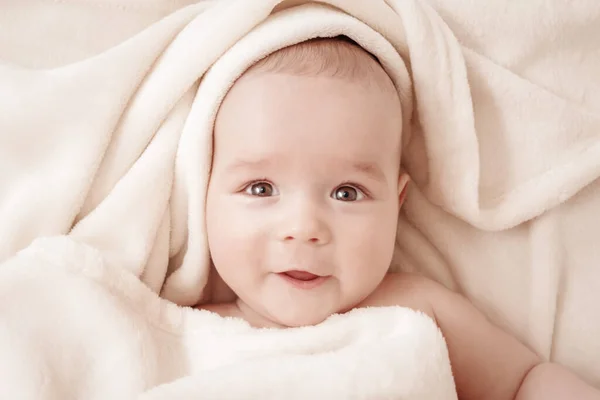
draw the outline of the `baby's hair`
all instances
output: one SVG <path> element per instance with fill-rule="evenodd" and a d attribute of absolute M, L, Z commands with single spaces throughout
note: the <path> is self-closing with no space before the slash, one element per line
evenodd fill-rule
<path fill-rule="evenodd" d="M 376 58 L 351 39 L 345 36 L 338 36 L 331 38 L 316 38 L 283 48 L 267 56 L 249 68 L 248 73 L 286 73 L 303 76 L 323 76 L 334 77 L 356 81 L 365 81 L 379 85 L 381 89 L 395 91 L 394 85 Z"/>

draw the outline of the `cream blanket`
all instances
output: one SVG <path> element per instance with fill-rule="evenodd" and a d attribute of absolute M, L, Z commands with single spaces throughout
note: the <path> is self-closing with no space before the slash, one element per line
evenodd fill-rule
<path fill-rule="evenodd" d="M 0 259 L 12 264 L 11 257 L 40 237 L 63 235 L 74 246 L 97 251 L 104 269 L 136 275 L 150 290 L 179 305 L 193 305 L 207 294 L 210 266 L 203 226 L 203 203 L 210 161 L 212 122 L 224 93 L 246 66 L 274 50 L 310 37 L 347 34 L 378 57 L 400 90 L 405 121 L 405 165 L 414 180 L 400 224 L 397 256 L 392 267 L 419 270 L 466 294 L 495 321 L 510 330 L 544 356 L 564 363 L 599 385 L 600 323 L 595 306 L 600 275 L 594 236 L 600 233 L 596 219 L 600 192 L 593 184 L 600 173 L 600 52 L 600 4 L 593 0 L 567 4 L 558 0 L 509 5 L 499 0 L 485 2 L 402 0 L 330 0 L 314 4 L 269 0 L 205 1 L 178 9 L 179 4 L 108 1 L 88 4 L 87 10 L 68 3 L 7 2 L 0 13 L 0 118 Z M 33 271 L 48 265 L 35 261 L 35 245 L 24 253 Z M 19 291 L 16 285 L 2 285 L 1 297 L 11 298 Z M 79 318 L 92 321 L 99 313 L 79 311 Z M 14 268 L 1 264 L 6 282 Z M 123 313 L 130 305 L 126 297 L 116 309 Z M 44 295 L 25 290 L 40 305 Z M 418 380 L 438 374 L 433 368 Z M 86 260 L 75 270 L 86 272 Z M 137 15 L 128 26 L 126 15 Z M 161 312 L 149 306 L 147 315 Z M 80 271 L 81 283 L 90 277 Z M 40 322 L 46 311 L 39 306 Z"/>
<path fill-rule="evenodd" d="M 97 250 L 62 237 L 39 240 L 2 266 L 0 274 L 0 398 L 29 400 L 106 399 L 170 400 L 175 399 L 384 399 L 451 400 L 456 398 L 447 350 L 440 332 L 429 317 L 401 307 L 355 310 L 344 316 L 333 316 L 318 326 L 285 330 L 259 330 L 251 328 L 242 320 L 224 319 L 211 312 L 179 307 L 158 297 L 129 272 L 108 267 Z"/>

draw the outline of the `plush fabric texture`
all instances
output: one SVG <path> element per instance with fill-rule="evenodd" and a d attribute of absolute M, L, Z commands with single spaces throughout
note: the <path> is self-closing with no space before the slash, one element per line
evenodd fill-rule
<path fill-rule="evenodd" d="M 281 330 L 252 328 L 245 321 L 221 317 L 208 311 L 180 307 L 159 297 L 128 271 L 107 265 L 97 250 L 64 237 L 38 240 L 4 265 L 0 272 L 0 372 L 2 379 L 0 394 L 1 398 L 36 399 L 183 399 L 196 398 L 219 399 L 332 399 L 457 399 L 445 342 L 435 323 L 426 315 L 401 307 L 358 309 L 343 315 L 335 315 L 317 326 Z"/>
<path fill-rule="evenodd" d="M 536 0 L 514 6 L 500 0 L 473 2 L 454 0 L 328 0 L 319 2 L 268 0 L 165 1 L 115 0 L 80 2 L 27 1 L 8 1 L 0 5 L 0 258 L 3 281 L 0 295 L 11 308 L 17 293 L 29 293 L 28 302 L 44 305 L 44 291 L 63 291 L 66 284 L 86 304 L 108 288 L 89 284 L 88 274 L 79 271 L 68 285 L 49 272 L 34 290 L 20 289 L 19 269 L 38 271 L 51 266 L 28 255 L 31 265 L 12 259 L 19 250 L 36 255 L 34 239 L 55 236 L 99 254 L 103 268 L 131 275 L 165 300 L 184 307 L 202 302 L 209 291 L 210 265 L 204 226 L 204 200 L 212 150 L 212 125 L 220 103 L 232 83 L 251 63 L 280 48 L 314 37 L 346 34 L 376 56 L 393 79 L 402 102 L 404 152 L 402 161 L 413 179 L 398 231 L 397 250 L 391 269 L 417 270 L 470 297 L 492 320 L 513 333 L 544 357 L 564 364 L 599 386 L 600 324 L 597 310 L 600 255 L 594 238 L 599 236 L 600 168 L 600 52 L 600 3 L 590 0 L 573 3 Z M 116 324 L 131 306 L 125 298 L 103 316 L 91 306 L 76 312 L 81 320 L 107 318 L 106 324 Z M 37 306 L 39 322 L 55 330 L 70 311 L 56 306 L 55 315 Z M 56 362 L 70 363 L 63 359 L 43 362 L 49 372 Z M 27 335 L 17 335 L 28 353 Z M 57 265 L 66 256 L 56 249 Z M 187 372 L 174 369 L 172 379 Z M 141 316 L 140 326 L 152 320 Z M 23 321 L 38 321 L 33 314 Z"/>

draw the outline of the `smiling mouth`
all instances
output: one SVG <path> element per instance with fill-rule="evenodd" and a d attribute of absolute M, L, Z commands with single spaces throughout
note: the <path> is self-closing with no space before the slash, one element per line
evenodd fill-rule
<path fill-rule="evenodd" d="M 288 283 L 297 288 L 304 289 L 310 289 L 315 288 L 319 286 L 327 280 L 330 276 L 322 276 L 316 275 L 306 271 L 292 270 L 293 271 L 288 271 L 277 274 L 282 278 Z"/>
<path fill-rule="evenodd" d="M 293 279 L 299 280 L 302 281 L 310 281 L 319 278 L 319 275 L 316 275 L 309 272 L 296 270 L 292 270 L 294 271 L 289 271 L 283 272 L 283 274 Z"/>

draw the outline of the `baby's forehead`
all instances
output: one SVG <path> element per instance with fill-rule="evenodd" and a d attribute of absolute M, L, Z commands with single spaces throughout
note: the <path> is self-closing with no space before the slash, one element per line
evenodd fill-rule
<path fill-rule="evenodd" d="M 274 159 L 276 163 L 283 164 L 298 157 L 309 157 L 319 163 L 338 160 L 351 164 L 377 161 L 382 158 L 393 158 L 392 153 L 399 155 L 402 125 L 399 100 L 373 87 L 365 89 L 362 85 L 343 79 L 318 76 L 307 77 L 278 73 L 263 73 L 242 79 L 237 87 L 232 89 L 231 96 L 224 102 L 215 126 L 215 153 L 231 161 L 237 158 L 258 159 Z"/>
<path fill-rule="evenodd" d="M 277 150 L 277 146 L 292 145 L 291 152 L 308 143 L 323 147 L 353 150 L 357 148 L 367 150 L 373 147 L 382 152 L 381 146 L 375 146 L 374 141 L 386 143 L 387 148 L 399 149 L 402 125 L 399 97 L 392 81 L 374 57 L 359 46 L 347 40 L 336 38 L 311 40 L 278 51 L 258 62 L 236 81 L 225 98 L 217 116 L 215 128 L 215 152 L 220 152 L 224 147 L 237 149 L 237 152 L 247 152 L 254 148 L 258 154 L 263 149 L 254 147 L 260 145 Z M 303 113 L 299 110 L 311 109 L 311 113 Z M 329 146 L 322 145 L 328 140 Z"/>

